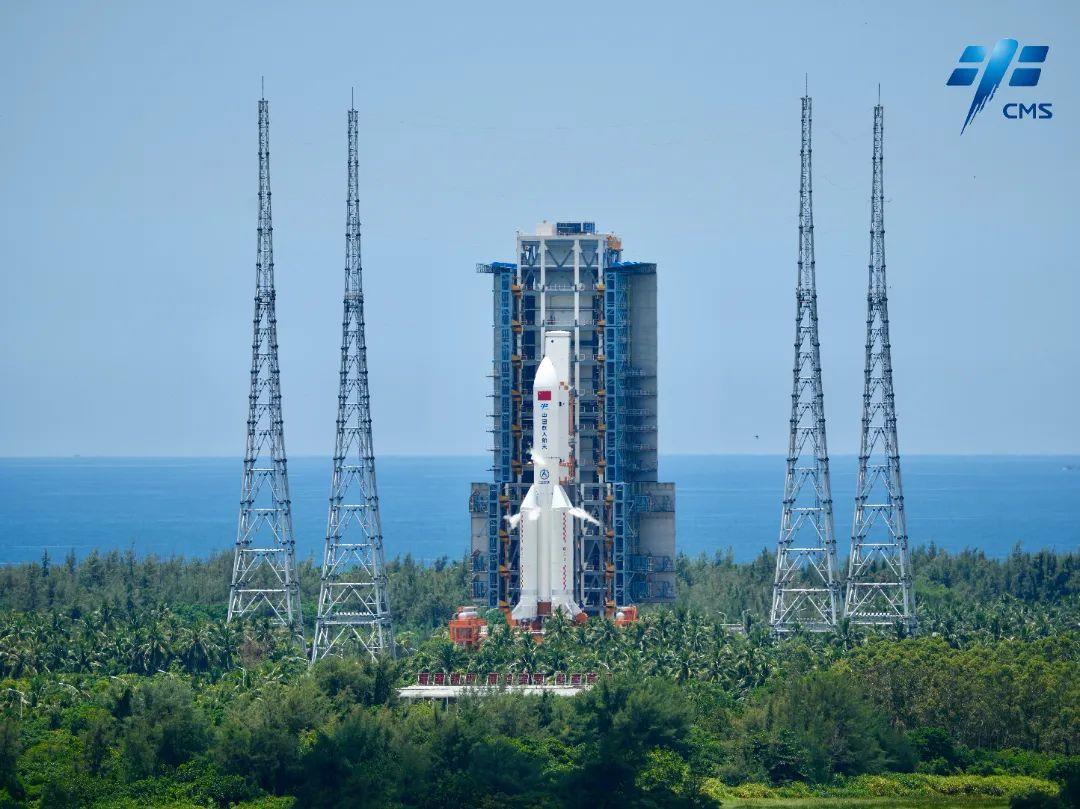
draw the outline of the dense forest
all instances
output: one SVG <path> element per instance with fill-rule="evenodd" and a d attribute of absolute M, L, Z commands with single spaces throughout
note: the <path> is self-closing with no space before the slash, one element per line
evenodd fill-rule
<path fill-rule="evenodd" d="M 920 633 L 868 632 L 843 625 L 833 634 L 772 638 L 763 623 L 774 561 L 767 553 L 744 565 L 727 556 L 678 560 L 679 594 L 675 606 L 647 610 L 637 623 L 621 629 L 602 619 L 580 625 L 554 620 L 542 643 L 509 632 L 494 613 L 490 640 L 473 652 L 450 645 L 444 627 L 453 609 L 466 599 L 465 562 L 447 560 L 425 567 L 408 558 L 387 565 L 400 652 L 398 661 L 328 660 L 309 668 L 303 649 L 266 621 L 224 624 L 230 556 L 199 560 L 139 558 L 130 551 L 0 568 L 0 807 L 289 806 L 578 806 L 705 807 L 771 797 L 987 799 L 1018 806 L 1077 806 L 1080 769 L 1080 554 L 1015 553 L 999 561 L 975 552 L 949 554 L 929 546 L 914 553 Z M 421 671 L 597 671 L 597 686 L 573 698 L 496 695 L 444 704 L 401 702 L 396 691 Z M 317 587 L 318 573 L 308 563 L 299 571 L 306 588 Z M 316 593 L 303 591 L 309 613 Z"/>

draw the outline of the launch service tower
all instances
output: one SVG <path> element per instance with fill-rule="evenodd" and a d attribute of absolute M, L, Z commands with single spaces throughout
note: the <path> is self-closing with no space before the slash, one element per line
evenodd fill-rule
<path fill-rule="evenodd" d="M 675 484 L 657 481 L 657 265 L 623 260 L 620 237 L 597 232 L 593 222 L 542 223 L 533 234 L 517 234 L 517 263 L 480 264 L 478 270 L 493 277 L 493 478 L 472 484 L 469 498 L 473 597 L 479 604 L 511 611 L 521 598 L 521 533 L 510 518 L 521 512 L 522 500 L 534 482 L 533 381 L 545 353 L 545 334 L 569 333 L 570 476 L 564 489 L 572 504 L 597 520 L 573 520 L 574 600 L 587 614 L 614 616 L 616 607 L 645 602 L 669 602 L 675 597 Z"/>

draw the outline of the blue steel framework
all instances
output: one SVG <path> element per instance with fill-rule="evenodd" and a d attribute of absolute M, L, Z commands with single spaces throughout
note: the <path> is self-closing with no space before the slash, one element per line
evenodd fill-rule
<path fill-rule="evenodd" d="M 616 237 L 599 235 L 594 241 L 604 249 L 582 249 L 580 241 L 562 254 L 542 247 L 542 238 L 522 237 L 520 263 L 478 264 L 478 271 L 493 275 L 494 372 L 493 484 L 474 484 L 469 510 L 486 522 L 486 552 L 473 555 L 473 597 L 493 607 L 510 608 L 518 596 L 518 540 L 503 518 L 515 510 L 532 480 L 527 458 L 531 431 L 531 386 L 543 327 L 566 328 L 554 306 L 545 311 L 545 293 L 575 295 L 576 411 L 576 480 L 571 496 L 602 521 L 599 529 L 588 525 L 579 535 L 577 597 L 587 613 L 612 615 L 616 607 L 642 600 L 668 600 L 674 597 L 674 585 L 651 574 L 673 572 L 672 555 L 641 552 L 638 522 L 645 516 L 673 517 L 674 487 L 656 483 L 655 369 L 636 367 L 632 361 L 632 285 L 634 276 L 655 276 L 656 264 L 621 262 L 621 244 Z M 549 241 L 595 234 L 593 223 L 558 223 Z M 560 271 L 569 274 L 571 265 L 579 284 L 551 282 Z"/>
<path fill-rule="evenodd" d="M 515 369 L 521 361 L 514 355 L 513 322 L 514 301 L 520 289 L 515 283 L 516 264 L 496 262 L 489 265 L 483 265 L 483 270 L 494 274 L 494 320 L 496 339 L 494 412 L 495 426 L 493 430 L 494 481 L 513 481 L 512 462 L 514 444 L 512 437 L 513 432 L 512 403 L 515 399 L 520 402 L 521 392 L 515 394 L 513 388 Z M 496 486 L 490 486 L 484 506 L 487 512 L 489 537 L 486 593 L 490 607 L 497 607 L 500 588 L 500 553 L 509 554 L 509 533 L 503 517 L 506 509 L 501 505 L 508 502 L 506 494 L 501 494 Z M 474 598 L 481 598 L 485 595 L 474 588 Z"/>
<path fill-rule="evenodd" d="M 635 512 L 643 513 L 649 510 L 649 497 L 633 492 L 632 475 L 656 473 L 655 463 L 643 459 L 642 453 L 650 447 L 634 439 L 648 427 L 642 421 L 651 412 L 644 404 L 650 395 L 645 388 L 633 384 L 646 373 L 632 364 L 630 348 L 630 279 L 632 275 L 655 273 L 657 265 L 616 261 L 607 267 L 605 274 L 604 307 L 604 363 L 605 413 L 604 458 L 613 491 L 612 515 L 613 529 L 612 561 L 614 576 L 614 599 L 619 606 L 650 597 L 646 575 L 650 571 L 648 560 L 638 552 Z"/>

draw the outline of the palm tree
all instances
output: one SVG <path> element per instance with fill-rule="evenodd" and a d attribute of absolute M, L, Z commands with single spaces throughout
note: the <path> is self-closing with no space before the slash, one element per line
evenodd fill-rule
<path fill-rule="evenodd" d="M 512 665 L 513 670 L 521 672 L 535 672 L 537 668 L 537 642 L 530 633 L 523 632 L 518 635 L 514 645 L 514 651 L 516 659 Z"/>
<path fill-rule="evenodd" d="M 449 673 L 457 670 L 462 659 L 462 655 L 458 646 L 446 640 L 446 642 L 441 643 L 437 651 L 435 664 L 439 671 Z"/>
<path fill-rule="evenodd" d="M 196 621 L 190 625 L 179 630 L 176 638 L 180 657 L 189 673 L 197 673 L 209 670 L 218 656 L 218 651 L 213 645 L 213 637 L 208 627 L 202 621 Z"/>

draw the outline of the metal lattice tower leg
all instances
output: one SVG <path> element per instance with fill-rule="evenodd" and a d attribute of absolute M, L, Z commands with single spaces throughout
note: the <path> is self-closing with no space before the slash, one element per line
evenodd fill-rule
<path fill-rule="evenodd" d="M 779 536 L 770 623 L 775 632 L 787 632 L 799 627 L 811 631 L 827 631 L 836 625 L 841 602 L 824 414 L 818 327 L 813 228 L 811 166 L 811 98 L 802 97 L 802 130 L 796 332 L 790 436 L 781 526 Z"/>
<path fill-rule="evenodd" d="M 844 614 L 855 624 L 885 625 L 902 624 L 910 633 L 916 630 L 916 621 L 897 436 L 888 315 L 883 213 L 883 108 L 879 103 L 874 109 L 870 249 L 863 406 L 858 474 Z"/>
<path fill-rule="evenodd" d="M 357 110 L 348 110 L 348 183 L 346 237 L 346 268 L 338 417 L 326 542 L 312 656 L 312 662 L 328 655 L 362 650 L 373 657 L 383 653 L 394 654 L 394 640 L 388 600 L 373 448 L 364 322 L 358 193 Z"/>
<path fill-rule="evenodd" d="M 268 613 L 276 622 L 289 627 L 303 639 L 303 627 L 295 557 L 295 546 L 283 432 L 275 298 L 269 160 L 269 122 L 268 103 L 265 98 L 259 100 L 259 208 L 254 326 L 247 438 L 238 526 L 227 620 Z"/>

